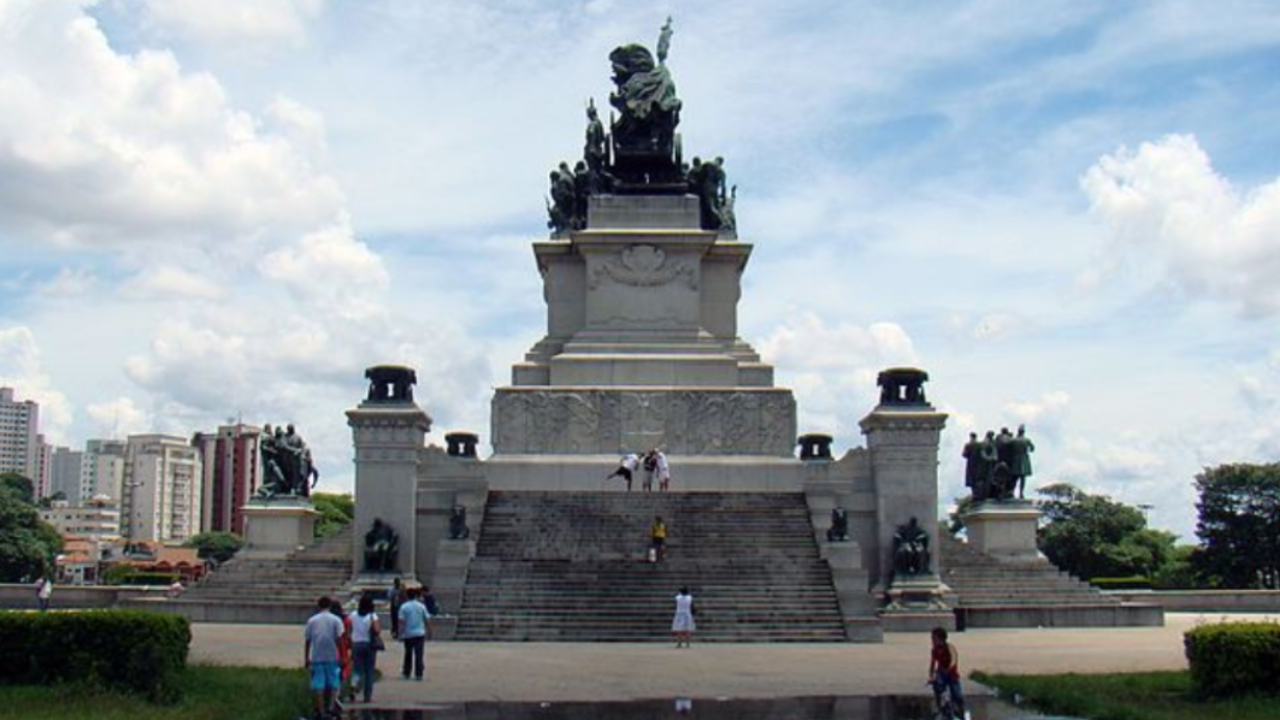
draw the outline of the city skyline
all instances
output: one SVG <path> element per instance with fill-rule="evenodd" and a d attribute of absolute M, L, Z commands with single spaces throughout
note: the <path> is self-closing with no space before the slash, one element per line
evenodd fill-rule
<path fill-rule="evenodd" d="M 487 446 L 491 392 L 544 331 L 545 309 L 529 243 L 545 237 L 546 171 L 581 154 L 587 99 L 607 108 L 610 49 L 631 41 L 653 46 L 666 15 L 675 16 L 669 64 L 681 98 L 685 158 L 724 156 L 742 235 L 756 250 L 744 276 L 739 330 L 797 395 L 801 432 L 832 432 L 839 452 L 863 444 L 857 423 L 875 405 L 875 373 L 894 364 L 926 368 L 930 401 L 949 415 L 939 473 L 944 502 L 963 491 L 960 449 L 968 434 L 1025 423 L 1037 446 L 1032 487 L 1060 480 L 1149 509 L 1151 523 L 1194 540 L 1194 474 L 1207 464 L 1275 460 L 1280 450 L 1280 334 L 1275 327 L 1280 191 L 1273 69 L 1280 56 L 1280 23 L 1266 4 L 1043 2 L 1033 14 L 1010 2 L 921 3 L 905 9 L 841 3 L 565 3 L 213 0 L 5 0 L 0 6 L 0 104 L 0 249 L 0 382 L 41 403 L 41 431 L 57 446 L 128 433 L 209 431 L 234 416 L 254 425 L 294 422 L 316 453 L 323 492 L 351 489 L 351 441 L 343 412 L 363 398 L 363 367 L 391 361 L 418 368 L 418 401 L 435 420 L 431 443 L 452 430 L 477 430 Z"/>

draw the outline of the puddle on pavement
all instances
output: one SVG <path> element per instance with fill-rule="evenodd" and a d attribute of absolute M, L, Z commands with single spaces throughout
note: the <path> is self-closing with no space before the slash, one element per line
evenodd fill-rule
<path fill-rule="evenodd" d="M 620 702 L 557 702 L 551 703 L 471 702 L 430 706 L 409 710 L 398 710 L 349 708 L 346 718 L 350 720 L 677 720 L 685 718 L 692 720 L 932 720 L 936 717 L 931 698 L 923 696 L 825 696 L 758 699 L 685 698 Z M 1043 720 L 1044 716 L 1036 715 L 988 697 L 969 697 L 969 720 Z"/>

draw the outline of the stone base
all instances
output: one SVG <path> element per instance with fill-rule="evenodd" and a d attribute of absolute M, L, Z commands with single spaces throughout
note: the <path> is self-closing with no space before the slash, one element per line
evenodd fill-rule
<path fill-rule="evenodd" d="M 597 454 L 620 455 L 661 446 L 670 455 L 739 455 L 793 457 L 796 440 L 796 407 L 791 390 L 775 388 L 691 389 L 686 388 L 621 390 L 594 388 L 547 389 L 507 387 L 496 390 L 492 405 L 492 426 L 494 454 Z"/>
<path fill-rule="evenodd" d="M 618 467 L 619 455 L 495 455 L 482 464 L 491 490 L 625 491 L 627 485 L 620 478 L 604 479 Z M 674 492 L 707 491 L 796 492 L 803 490 L 805 464 L 790 458 L 768 458 L 745 456 L 696 457 L 668 454 L 671 473 L 670 489 Z M 644 475 L 642 470 L 635 474 L 632 485 L 633 492 L 641 491 Z M 655 481 L 653 491 L 659 490 Z"/>
<path fill-rule="evenodd" d="M 250 558 L 283 558 L 314 543 L 314 525 L 320 514 L 312 508 L 310 501 L 305 499 L 284 499 L 271 501 L 253 501 L 242 508 L 245 520 L 245 546 L 237 555 Z"/>
<path fill-rule="evenodd" d="M 1037 557 L 1036 531 L 1041 512 L 1030 501 L 1018 500 L 990 501 L 975 505 L 963 518 L 970 546 L 989 556 L 1006 559 L 1023 559 Z"/>
<path fill-rule="evenodd" d="M 880 618 L 885 632 L 931 632 L 934 628 L 941 627 L 949 632 L 956 630 L 956 622 L 954 613 L 950 611 L 926 611 L 886 610 L 881 613 Z"/>

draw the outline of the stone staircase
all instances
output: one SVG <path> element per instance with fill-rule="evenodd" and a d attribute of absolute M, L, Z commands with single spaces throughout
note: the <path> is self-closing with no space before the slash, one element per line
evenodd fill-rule
<path fill-rule="evenodd" d="M 955 610 L 958 627 L 1018 627 L 1163 626 L 1163 612 L 1156 606 L 1123 602 L 1064 572 L 1042 557 L 1015 560 L 995 558 L 984 554 L 946 533 L 941 533 L 940 540 L 943 573 L 942 580 L 958 595 Z"/>
<path fill-rule="evenodd" d="M 346 585 L 351 578 L 352 558 L 352 530 L 349 526 L 311 546 L 280 559 L 235 557 L 210 574 L 205 581 L 188 589 L 180 598 L 164 601 L 154 601 L 140 607 L 181 614 L 197 622 L 290 623 L 304 622 L 314 612 L 317 599 L 323 594 L 346 600 Z"/>
<path fill-rule="evenodd" d="M 477 549 L 465 587 L 456 636 L 460 640 L 543 641 L 669 641 L 674 595 L 681 586 L 688 586 L 696 598 L 698 641 L 756 642 L 841 641 L 846 638 L 829 568 L 820 557 L 802 493 L 712 493 L 530 492 L 490 492 Z M 649 527 L 655 515 L 664 517 L 669 529 L 665 562 L 648 563 Z"/>

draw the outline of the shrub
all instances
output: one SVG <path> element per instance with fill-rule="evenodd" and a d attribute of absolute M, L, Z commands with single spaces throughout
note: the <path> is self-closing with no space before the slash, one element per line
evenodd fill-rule
<path fill-rule="evenodd" d="M 155 573 L 137 572 L 121 578 L 119 584 L 130 586 L 168 586 L 180 578 L 180 574 L 176 573 Z"/>
<path fill-rule="evenodd" d="M 84 682 L 141 694 L 154 701 L 169 702 L 177 699 L 179 678 L 185 667 L 191 635 L 188 621 L 184 617 L 137 611 L 106 610 L 73 612 L 0 614 L 0 684 L 37 685 L 61 682 Z"/>
<path fill-rule="evenodd" d="M 1197 691 L 1206 697 L 1224 697 L 1256 692 L 1275 693 L 1277 689 L 1275 674 L 1280 665 L 1280 623 L 1224 623 L 1198 627 L 1187 632 L 1184 637 L 1185 652 L 1189 662 L 1191 677 Z"/>
<path fill-rule="evenodd" d="M 1145 577 L 1135 576 L 1133 577 L 1099 577 L 1090 579 L 1089 583 L 1103 590 L 1150 590 L 1152 586 L 1151 580 Z"/>

